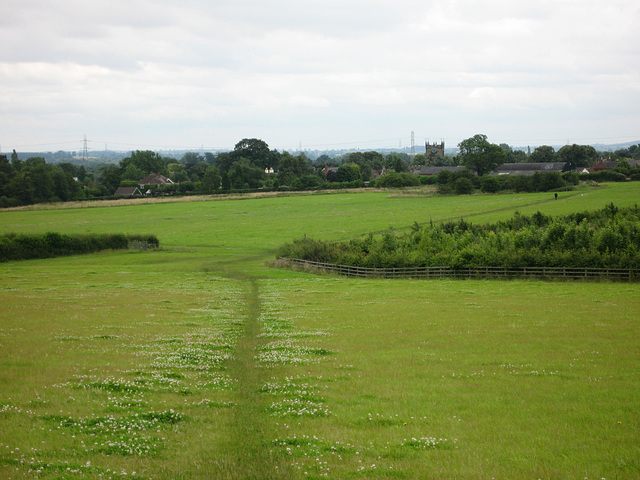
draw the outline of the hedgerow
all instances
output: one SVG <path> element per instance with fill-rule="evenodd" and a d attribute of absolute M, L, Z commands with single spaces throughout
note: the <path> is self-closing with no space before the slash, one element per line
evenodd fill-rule
<path fill-rule="evenodd" d="M 637 205 L 629 208 L 617 208 L 613 203 L 600 210 L 553 217 L 538 212 L 528 217 L 518 212 L 508 220 L 490 224 L 474 225 L 464 220 L 422 226 L 416 223 L 409 231 L 398 232 L 391 229 L 381 234 L 372 234 L 342 242 L 329 242 L 305 237 L 281 246 L 277 257 L 293 258 L 345 265 L 368 267 L 411 267 L 434 266 L 466 267 L 483 266 L 510 267 L 544 266 L 551 267 L 640 268 L 640 209 Z"/>
<path fill-rule="evenodd" d="M 32 235 L 11 233 L 0 236 L 0 262 L 19 260 L 33 259 L 92 253 L 104 250 L 117 250 L 126 249 L 131 246 L 149 248 L 157 248 L 159 244 L 158 238 L 153 235 L 96 234 L 70 235 L 53 232 L 49 232 L 39 235 Z"/>

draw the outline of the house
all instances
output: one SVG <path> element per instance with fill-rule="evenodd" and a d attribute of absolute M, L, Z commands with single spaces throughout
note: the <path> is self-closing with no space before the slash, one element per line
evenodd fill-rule
<path fill-rule="evenodd" d="M 160 185 L 175 184 L 172 180 L 158 173 L 153 173 L 139 181 L 139 185 L 142 189 L 146 186 L 156 186 Z"/>
<path fill-rule="evenodd" d="M 613 161 L 597 160 L 596 160 L 593 165 L 589 170 L 590 173 L 606 170 L 612 170 L 616 167 L 618 162 Z"/>
<path fill-rule="evenodd" d="M 557 172 L 562 173 L 570 170 L 570 164 L 565 162 L 542 162 L 538 163 L 506 163 L 499 166 L 491 175 L 524 175 L 529 176 L 534 174 L 537 172 Z"/>
<path fill-rule="evenodd" d="M 133 196 L 142 195 L 142 194 L 138 188 L 139 187 L 119 187 L 114 194 L 114 196 Z"/>

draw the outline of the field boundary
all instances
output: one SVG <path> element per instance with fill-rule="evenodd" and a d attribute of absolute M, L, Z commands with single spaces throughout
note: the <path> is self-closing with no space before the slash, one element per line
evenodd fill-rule
<path fill-rule="evenodd" d="M 343 265 L 289 258 L 280 258 L 279 263 L 283 266 L 293 268 L 299 268 L 311 271 L 324 271 L 344 276 L 359 277 L 439 279 L 444 278 L 471 279 L 493 278 L 500 279 L 525 278 L 553 280 L 570 280 L 593 281 L 605 280 L 619 282 L 636 282 L 640 280 L 640 269 L 565 267 L 492 267 L 488 266 L 468 267 L 456 267 L 444 266 L 422 267 L 382 268 L 363 267 Z"/>

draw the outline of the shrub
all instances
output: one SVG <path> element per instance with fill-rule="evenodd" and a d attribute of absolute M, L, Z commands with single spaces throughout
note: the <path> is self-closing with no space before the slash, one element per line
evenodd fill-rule
<path fill-rule="evenodd" d="M 418 177 L 412 174 L 404 172 L 390 172 L 376 179 L 376 186 L 383 188 L 398 188 L 412 186 L 416 186 L 420 184 L 420 181 Z"/>
<path fill-rule="evenodd" d="M 465 177 L 461 177 L 455 180 L 453 188 L 456 194 L 470 194 L 474 192 L 474 185 L 471 179 Z"/>
<path fill-rule="evenodd" d="M 481 178 L 481 190 L 486 193 L 497 193 L 501 188 L 500 183 L 497 177 L 493 176 L 486 175 Z"/>
<path fill-rule="evenodd" d="M 455 267 L 492 266 L 512 267 L 541 266 L 608 268 L 640 268 L 640 207 L 619 208 L 611 204 L 600 210 L 554 217 L 537 212 L 530 217 L 517 213 L 510 219 L 492 224 L 477 226 L 463 220 L 423 226 L 416 224 L 404 233 L 390 229 L 378 235 L 373 234 L 343 242 L 327 242 L 306 238 L 297 240 L 280 248 L 278 256 L 338 264 L 371 267 L 447 266 Z"/>
<path fill-rule="evenodd" d="M 160 245 L 157 237 L 150 235 L 100 234 L 82 235 L 67 235 L 54 232 L 48 232 L 41 235 L 24 235 L 8 234 L 0 237 L 0 262 L 53 257 L 97 252 L 103 250 L 119 250 L 126 249 L 133 243 L 150 248 L 156 248 Z"/>
<path fill-rule="evenodd" d="M 610 170 L 602 170 L 602 171 L 580 175 L 581 180 L 588 181 L 590 180 L 602 183 L 603 182 L 622 182 L 626 181 L 626 176 L 620 173 Z"/>

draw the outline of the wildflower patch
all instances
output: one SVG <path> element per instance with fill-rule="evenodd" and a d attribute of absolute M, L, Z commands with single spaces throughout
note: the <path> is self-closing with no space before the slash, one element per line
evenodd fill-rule
<path fill-rule="evenodd" d="M 57 430 L 65 430 L 72 434 L 72 438 L 77 439 L 86 453 L 101 453 L 109 455 L 115 454 L 120 455 L 151 456 L 157 455 L 163 446 L 162 438 L 146 433 L 151 431 L 158 434 L 168 426 L 184 420 L 184 416 L 172 410 L 158 412 L 150 412 L 120 416 L 109 415 L 105 416 L 76 419 L 70 416 L 60 415 L 46 415 L 41 418 L 46 422 L 52 423 Z"/>

